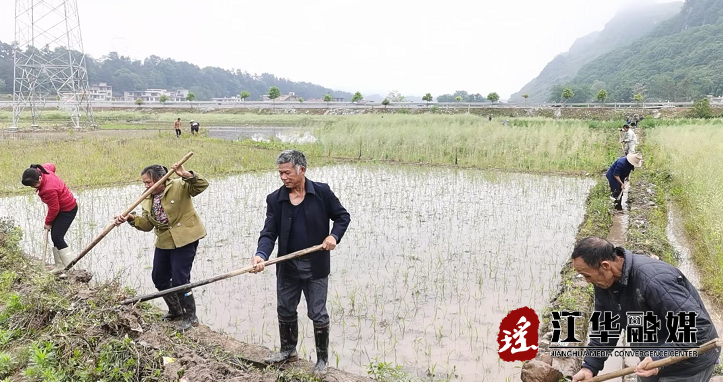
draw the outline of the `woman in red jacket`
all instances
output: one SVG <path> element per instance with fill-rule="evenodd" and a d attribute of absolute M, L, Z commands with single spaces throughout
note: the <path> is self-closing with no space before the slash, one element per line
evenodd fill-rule
<path fill-rule="evenodd" d="M 61 270 L 75 258 L 71 253 L 64 238 L 77 213 L 77 203 L 72 193 L 61 179 L 55 175 L 55 165 L 51 163 L 42 165 L 34 164 L 24 171 L 22 177 L 22 184 L 34 188 L 41 199 L 48 207 L 48 211 L 43 227 L 50 232 L 54 246 L 53 251 L 55 263 L 55 271 Z"/>

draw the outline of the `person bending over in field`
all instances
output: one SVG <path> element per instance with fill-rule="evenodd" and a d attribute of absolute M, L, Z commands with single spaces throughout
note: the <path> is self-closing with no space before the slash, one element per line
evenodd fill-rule
<path fill-rule="evenodd" d="M 614 162 L 609 168 L 606 174 L 606 177 L 609 183 L 611 194 L 611 198 L 616 199 L 619 197 L 625 187 L 625 181 L 627 181 L 631 173 L 634 169 L 642 166 L 642 155 L 638 153 L 632 153 L 621 157 Z"/>
<path fill-rule="evenodd" d="M 52 271 L 57 272 L 62 270 L 75 258 L 65 240 L 65 236 L 76 216 L 78 209 L 75 197 L 62 180 L 55 174 L 56 168 L 53 163 L 47 163 L 43 165 L 33 164 L 23 172 L 21 183 L 35 189 L 42 202 L 47 205 L 48 211 L 44 223 L 44 229 L 49 231 L 53 244 L 53 251 L 55 267 Z"/>

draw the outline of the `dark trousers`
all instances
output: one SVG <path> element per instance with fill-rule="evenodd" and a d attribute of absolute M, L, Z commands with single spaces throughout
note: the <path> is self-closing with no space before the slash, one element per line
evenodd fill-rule
<path fill-rule="evenodd" d="M 156 248 L 154 254 L 152 274 L 152 280 L 159 291 L 190 283 L 190 275 L 197 248 L 199 241 L 196 241 L 185 246 L 173 249 L 162 249 Z"/>
<path fill-rule="evenodd" d="M 612 179 L 612 180 L 608 179 L 612 197 L 617 199 L 622 191 L 621 185 L 620 184 L 616 179 Z"/>
<path fill-rule="evenodd" d="M 715 364 L 694 375 L 686 376 L 666 377 L 662 377 L 654 376 L 645 378 L 641 377 L 637 377 L 639 382 L 709 382 L 714 371 Z"/>
<path fill-rule="evenodd" d="M 175 131 L 177 138 L 180 137 L 181 133 L 181 130 L 180 129 L 176 129 Z"/>
<path fill-rule="evenodd" d="M 292 321 L 297 319 L 297 310 L 302 291 L 305 297 L 307 305 L 307 316 L 314 322 L 315 326 L 323 326 L 329 324 L 329 318 L 326 307 L 328 284 L 328 277 L 320 279 L 312 279 L 311 265 L 310 259 L 292 259 L 282 265 L 287 267 L 284 271 L 284 276 L 277 278 L 277 312 L 279 320 L 286 321 Z"/>
<path fill-rule="evenodd" d="M 64 239 L 65 236 L 76 216 L 78 208 L 77 205 L 72 210 L 59 212 L 56 218 L 51 225 L 51 230 L 50 234 L 54 247 L 60 250 L 67 248 L 68 246 Z"/>

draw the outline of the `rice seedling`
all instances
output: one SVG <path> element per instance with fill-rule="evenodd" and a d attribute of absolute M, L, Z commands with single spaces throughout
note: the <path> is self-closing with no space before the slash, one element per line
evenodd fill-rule
<path fill-rule="evenodd" d="M 475 170 L 370 164 L 312 167 L 307 174 L 310 179 L 328 182 L 352 215 L 352 225 L 337 250 L 333 251 L 328 303 L 331 319 L 331 348 L 340 369 L 365 374 L 371 358 L 393 362 L 411 375 L 422 378 L 429 369 L 440 378 L 474 380 L 479 375 L 503 377 L 520 371 L 511 365 L 497 363 L 495 336 L 499 323 L 508 310 L 526 306 L 540 311 L 553 288 L 584 213 L 584 199 L 593 184 L 591 180 L 568 177 L 506 173 L 493 174 Z M 201 241 L 192 274 L 192 282 L 247 265 L 253 253 L 265 213 L 265 195 L 280 186 L 275 172 L 257 172 L 225 177 L 212 177 L 210 189 L 195 199 L 196 208 L 207 228 L 208 236 Z M 272 269 L 257 275 L 246 275 L 201 287 L 196 292 L 200 321 L 244 341 L 262 344 L 270 348 L 277 346 L 275 275 Z M 121 225 L 106 237 L 78 266 L 90 270 L 99 281 L 121 277 L 126 285 L 141 291 L 154 291 L 150 276 L 154 237 Z M 122 187 L 77 191 L 80 212 L 66 239 L 76 251 L 91 241 L 113 214 L 123 210 L 142 190 L 140 183 Z M 16 218 L 25 235 L 22 244 L 25 250 L 37 256 L 41 238 L 44 207 L 34 194 L 0 198 L 0 210 Z M 300 306 L 300 355 L 313 356 L 313 326 L 305 317 L 306 305 L 302 298 Z"/>

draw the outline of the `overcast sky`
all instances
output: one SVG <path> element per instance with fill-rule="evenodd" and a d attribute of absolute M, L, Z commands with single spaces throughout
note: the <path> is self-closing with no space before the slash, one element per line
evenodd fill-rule
<path fill-rule="evenodd" d="M 638 3 L 642 0 L 478 0 L 474 1 L 380 0 L 351 1 L 277 0 L 258 1 L 186 0 L 78 0 L 85 51 L 96 58 L 114 51 L 140 60 L 152 54 L 205 66 L 241 69 L 253 73 L 267 72 L 297 81 L 306 81 L 345 91 L 360 91 L 366 95 L 398 89 L 404 94 L 421 96 L 428 91 L 434 96 L 459 90 L 485 94 L 496 90 L 504 99 L 535 77 L 554 56 L 567 50 L 576 38 L 600 29 L 623 7 Z M 14 41 L 14 0 L 0 0 L 0 42 Z"/>

